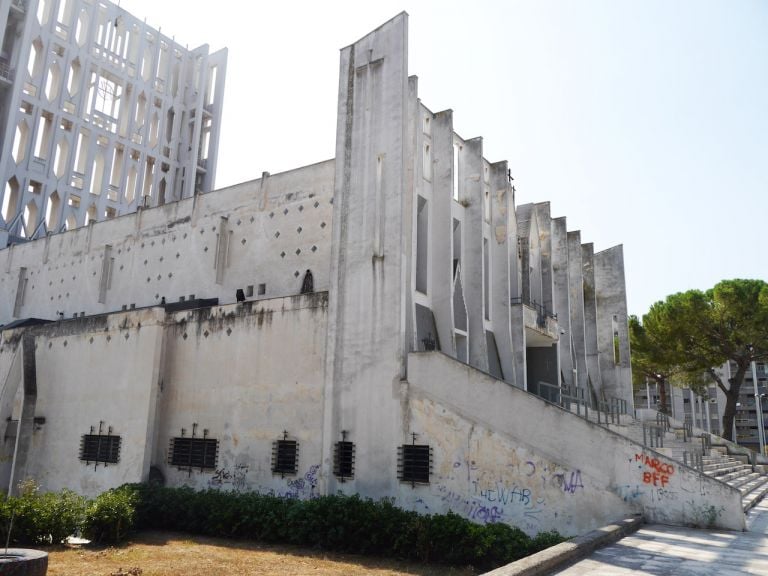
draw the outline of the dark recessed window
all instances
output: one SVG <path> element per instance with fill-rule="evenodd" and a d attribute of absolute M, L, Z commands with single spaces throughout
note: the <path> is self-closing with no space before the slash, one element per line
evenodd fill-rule
<path fill-rule="evenodd" d="M 173 437 L 171 441 L 169 453 L 169 463 L 173 466 L 190 470 L 194 468 L 205 469 L 215 469 L 216 465 L 218 449 L 218 440 L 204 437 Z"/>
<path fill-rule="evenodd" d="M 431 470 L 431 449 L 429 445 L 420 445 L 413 444 L 409 445 L 402 445 L 398 450 L 398 477 L 400 481 L 413 483 L 412 485 L 418 483 L 429 483 L 429 477 Z"/>
<path fill-rule="evenodd" d="M 341 482 L 354 477 L 354 457 L 355 447 L 354 443 L 347 441 L 340 441 L 336 443 L 334 453 L 334 475 L 338 477 Z"/>
<path fill-rule="evenodd" d="M 287 475 L 296 475 L 298 468 L 298 441 L 287 439 L 287 432 L 284 432 L 284 438 L 273 443 L 272 458 L 272 471 L 274 474 Z"/>
<path fill-rule="evenodd" d="M 121 442 L 121 437 L 110 434 L 105 435 L 104 434 L 83 434 L 81 438 L 80 456 L 80 460 L 90 463 L 98 463 L 113 464 L 118 463 L 119 459 Z"/>

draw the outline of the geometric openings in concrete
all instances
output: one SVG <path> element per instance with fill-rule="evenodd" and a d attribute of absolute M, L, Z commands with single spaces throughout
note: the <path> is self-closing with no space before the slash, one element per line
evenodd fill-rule
<path fill-rule="evenodd" d="M 75 41 L 79 46 L 83 46 L 85 44 L 87 37 L 88 25 L 89 21 L 87 9 L 82 8 L 79 14 L 75 27 Z"/>
<path fill-rule="evenodd" d="M 273 442 L 272 453 L 272 474 L 279 474 L 281 478 L 287 475 L 296 475 L 298 468 L 298 454 L 299 446 L 298 441 L 288 439 L 288 433 L 284 430 L 282 439 Z"/>
<path fill-rule="evenodd" d="M 334 447 L 333 473 L 342 483 L 349 479 L 355 478 L 354 477 L 355 443 L 346 440 L 347 435 L 347 431 L 342 431 L 342 436 L 343 440 L 336 443 Z"/>
<path fill-rule="evenodd" d="M 100 420 L 98 430 L 92 425 L 88 434 L 83 434 L 81 438 L 80 453 L 79 459 L 88 465 L 93 462 L 95 470 L 99 463 L 103 463 L 105 467 L 109 464 L 115 464 L 119 462 L 121 442 L 121 436 L 112 434 L 113 430 L 112 426 L 108 426 L 105 432 L 104 422 Z"/>
<path fill-rule="evenodd" d="M 417 222 L 416 255 L 416 290 L 427 295 L 428 273 L 428 201 L 418 195 Z"/>
<path fill-rule="evenodd" d="M 36 15 L 38 22 L 41 26 L 46 24 L 48 21 L 52 7 L 53 0 L 39 0 L 37 11 Z"/>
<path fill-rule="evenodd" d="M 70 64 L 70 70 L 67 82 L 67 90 L 70 96 L 75 96 L 79 91 L 82 67 L 79 58 L 75 58 Z"/>
<path fill-rule="evenodd" d="M 206 469 L 215 469 L 218 455 L 218 439 L 208 438 L 208 429 L 204 429 L 202 438 L 197 436 L 198 423 L 193 423 L 192 433 L 191 437 L 186 436 L 186 430 L 182 427 L 180 436 L 172 438 L 170 442 L 168 463 L 182 470 L 187 470 L 191 475 L 192 469 L 199 469 L 201 472 Z"/>
<path fill-rule="evenodd" d="M 20 164 L 26 158 L 26 151 L 29 141 L 29 136 L 30 130 L 28 125 L 26 119 L 23 119 L 17 124 L 12 152 L 12 156 L 16 164 Z"/>
<path fill-rule="evenodd" d="M 59 94 L 62 78 L 62 72 L 58 63 L 53 63 L 49 68 L 46 80 L 44 91 L 47 100 L 51 102 L 54 101 Z"/>
<path fill-rule="evenodd" d="M 7 224 L 17 211 L 17 206 L 20 199 L 19 183 L 14 175 L 6 184 L 3 197 L 2 210 L 2 217 Z"/>
<path fill-rule="evenodd" d="M 612 317 L 612 335 L 613 351 L 614 365 L 621 365 L 620 341 L 619 336 L 619 324 L 618 315 L 613 314 Z"/>
<path fill-rule="evenodd" d="M 36 202 L 33 198 L 27 205 L 24 210 L 23 222 L 24 232 L 24 236 L 27 238 L 31 238 L 34 233 L 38 220 L 38 207 Z"/>
<path fill-rule="evenodd" d="M 69 142 L 63 135 L 57 143 L 54 159 L 54 173 L 57 178 L 62 178 L 65 174 L 67 163 L 69 156 Z"/>
<path fill-rule="evenodd" d="M 46 204 L 46 213 L 45 220 L 47 231 L 58 232 L 58 224 L 61 212 L 61 203 L 59 195 L 57 191 L 54 191 L 49 197 Z"/>
<path fill-rule="evenodd" d="M 416 484 L 428 484 L 432 466 L 432 448 L 428 445 L 419 445 L 415 444 L 415 439 L 417 435 L 413 433 L 413 442 L 411 445 L 403 444 L 398 449 L 398 479 L 402 482 L 406 482 L 411 483 L 412 487 Z"/>
<path fill-rule="evenodd" d="M 38 37 L 34 39 L 31 46 L 27 69 L 29 75 L 33 82 L 40 79 L 42 70 L 44 53 L 43 52 L 43 45 L 41 37 Z"/>
<path fill-rule="evenodd" d="M 137 180 L 138 176 L 137 168 L 135 164 L 131 164 L 129 169 L 124 192 L 124 198 L 126 203 L 130 203 L 134 201 Z"/>
<path fill-rule="evenodd" d="M 37 126 L 35 143 L 34 148 L 34 156 L 38 165 L 44 165 L 46 160 L 49 158 L 54 128 L 53 123 L 54 118 L 52 113 L 45 111 L 41 113 Z"/>

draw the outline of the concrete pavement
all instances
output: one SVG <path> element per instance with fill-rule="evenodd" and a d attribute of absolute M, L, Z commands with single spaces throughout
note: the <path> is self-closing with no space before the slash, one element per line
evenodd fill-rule
<path fill-rule="evenodd" d="M 624 576 L 628 575 L 679 576 L 732 576 L 749 574 L 768 576 L 768 499 L 752 509 L 747 518 L 747 532 L 737 532 L 693 529 L 659 525 L 649 525 L 611 545 L 596 551 L 582 560 L 568 567 L 551 573 L 568 576 Z"/>

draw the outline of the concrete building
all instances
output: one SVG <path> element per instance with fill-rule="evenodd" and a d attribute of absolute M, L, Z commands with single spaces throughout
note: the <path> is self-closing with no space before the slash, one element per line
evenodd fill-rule
<path fill-rule="evenodd" d="M 158 206 L 0 250 L 0 422 L 7 423 L 0 449 L 0 483 L 12 491 L 20 479 L 32 476 L 47 490 L 69 487 L 90 495 L 124 482 L 157 478 L 171 485 L 263 491 L 297 499 L 339 493 L 392 498 L 399 506 L 427 513 L 452 511 L 478 522 L 508 522 L 530 533 L 553 529 L 572 536 L 637 511 L 660 522 L 744 528 L 739 492 L 559 406 L 560 394 L 581 395 L 589 404 L 623 399 L 633 411 L 622 247 L 597 252 L 544 203 L 516 206 L 507 163 L 485 159 L 482 138 L 464 139 L 454 131 L 452 111 L 431 111 L 418 97 L 418 78 L 408 75 L 407 15 L 402 13 L 341 51 L 335 159 Z"/>
<path fill-rule="evenodd" d="M 133 212 L 139 207 L 157 206 L 213 189 L 227 56 L 226 49 L 211 54 L 207 45 L 190 50 L 106 0 L 1 0 L 0 5 L 0 231 L 0 245 L 27 240 Z"/>

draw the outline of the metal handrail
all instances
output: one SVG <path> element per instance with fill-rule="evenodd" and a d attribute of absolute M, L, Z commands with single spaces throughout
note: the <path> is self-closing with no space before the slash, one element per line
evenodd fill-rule
<path fill-rule="evenodd" d="M 545 317 L 551 318 L 557 321 L 557 314 L 549 309 L 544 305 L 536 302 L 536 300 L 530 301 L 524 300 L 522 296 L 515 297 L 510 297 L 510 305 L 525 305 L 529 307 L 534 309 L 540 316 Z"/>

